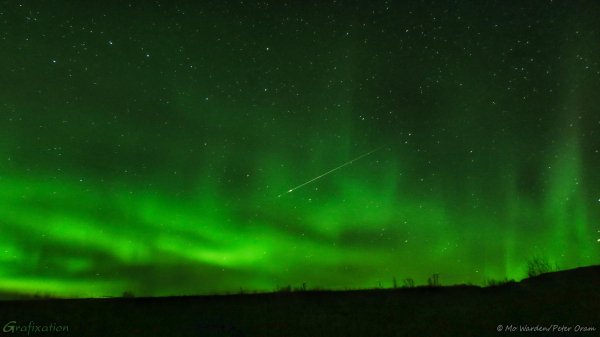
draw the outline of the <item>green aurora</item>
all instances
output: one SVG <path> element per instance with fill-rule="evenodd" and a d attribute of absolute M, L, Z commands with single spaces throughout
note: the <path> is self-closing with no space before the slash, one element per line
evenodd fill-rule
<path fill-rule="evenodd" d="M 413 278 L 418 285 L 437 272 L 442 285 L 469 283 L 480 285 L 485 278 L 524 278 L 527 258 L 538 255 L 567 268 L 600 263 L 600 63 L 599 4 L 591 2 L 552 2 L 536 8 L 508 7 L 501 1 L 427 5 L 415 2 L 277 2 L 259 4 L 221 1 L 179 4 L 159 2 L 137 3 L 1 4 L 0 162 L 0 291 L 95 297 L 132 291 L 139 296 L 185 295 L 244 290 L 270 290 L 286 285 L 331 288 L 390 287 L 393 279 Z M 372 153 L 289 193 L 284 193 L 379 147 Z"/>

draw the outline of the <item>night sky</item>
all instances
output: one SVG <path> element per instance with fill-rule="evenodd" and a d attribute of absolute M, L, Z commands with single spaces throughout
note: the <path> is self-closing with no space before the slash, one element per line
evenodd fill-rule
<path fill-rule="evenodd" d="M 286 285 L 333 288 L 392 287 L 392 278 L 413 278 L 419 286 L 436 272 L 442 285 L 469 283 L 481 285 L 485 278 L 525 278 L 527 258 L 539 256 L 568 269 L 600 263 L 600 4 L 595 1 L 545 1 L 530 7 L 501 1 L 428 2 L 424 1 L 265 1 L 220 1 L 34 2 L 2 1 L 0 14 L 0 291 L 37 292 L 68 296 L 117 296 L 128 290 L 139 296 L 191 295 L 244 290 L 272 290 Z"/>

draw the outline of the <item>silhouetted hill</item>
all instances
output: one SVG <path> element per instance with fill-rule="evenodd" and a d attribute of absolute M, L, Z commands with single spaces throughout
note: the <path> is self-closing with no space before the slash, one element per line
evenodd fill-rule
<path fill-rule="evenodd" d="M 572 288 L 575 284 L 579 287 L 591 287 L 600 285 L 600 266 L 589 266 L 587 267 L 581 267 L 573 269 L 542 274 L 535 277 L 523 279 L 520 284 L 529 286 L 535 288 L 541 288 L 541 289 L 549 287 L 568 288 Z"/>
<path fill-rule="evenodd" d="M 0 302 L 0 315 L 4 320 L 3 325 L 14 320 L 14 325 L 28 325 L 31 320 L 38 326 L 69 326 L 69 332 L 43 333 L 44 336 L 231 336 L 498 336 L 501 332 L 512 335 L 541 336 L 598 335 L 600 327 L 600 265 L 550 273 L 516 282 L 485 288 L 461 285 L 442 287 L 425 287 L 344 291 L 304 291 L 284 293 L 269 293 L 248 295 L 89 299 L 7 301 Z M 526 328 L 546 331 L 525 332 Z M 574 332 L 584 327 L 588 332 Z M 560 328 L 570 330 L 561 333 Z"/>

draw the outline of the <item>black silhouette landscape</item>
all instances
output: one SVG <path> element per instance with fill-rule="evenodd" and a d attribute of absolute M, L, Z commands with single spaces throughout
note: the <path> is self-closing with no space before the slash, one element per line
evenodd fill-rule
<path fill-rule="evenodd" d="M 99 336 L 474 336 L 499 335 L 499 331 L 513 335 L 596 335 L 600 326 L 600 266 L 589 266 L 569 270 L 546 273 L 517 282 L 487 282 L 492 286 L 482 287 L 469 285 L 404 287 L 395 289 L 372 289 L 341 291 L 314 290 L 286 287 L 272 293 L 247 294 L 242 290 L 240 294 L 228 295 L 136 298 L 130 293 L 121 298 L 83 299 L 38 299 L 0 302 L 3 325 L 13 321 L 12 326 L 56 327 L 67 326 L 68 332 L 49 332 L 44 335 Z"/>

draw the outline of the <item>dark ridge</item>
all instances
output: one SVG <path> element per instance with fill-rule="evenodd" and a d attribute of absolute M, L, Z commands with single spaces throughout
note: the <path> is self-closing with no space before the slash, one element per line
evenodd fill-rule
<path fill-rule="evenodd" d="M 45 299 L 39 296 L 32 300 L 0 301 L 0 316 L 19 325 L 34 324 L 40 326 L 52 324 L 69 327 L 68 335 L 79 336 L 348 336 L 483 336 L 507 333 L 534 335 L 560 335 L 581 334 L 584 330 L 590 335 L 597 335 L 600 328 L 600 265 L 544 274 L 517 282 L 501 282 L 494 286 L 483 287 L 468 285 L 440 286 L 420 286 L 409 288 L 385 289 L 380 288 L 342 291 L 314 290 L 249 294 L 199 296 L 95 298 L 91 299 Z M 523 332 L 523 328 L 536 328 L 549 329 L 541 332 Z"/>

